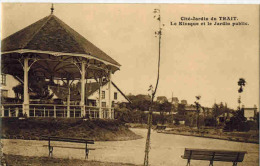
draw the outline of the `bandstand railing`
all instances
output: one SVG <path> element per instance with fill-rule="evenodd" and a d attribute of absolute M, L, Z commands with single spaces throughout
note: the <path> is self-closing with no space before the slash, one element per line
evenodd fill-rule
<path fill-rule="evenodd" d="M 1 104 L 1 116 L 4 117 L 18 117 L 20 113 L 22 116 L 23 110 L 23 105 L 21 104 Z"/>
<path fill-rule="evenodd" d="M 99 107 L 91 106 L 85 106 L 85 116 L 92 118 L 97 118 L 101 117 L 98 115 L 100 114 Z M 101 108 L 101 112 L 103 116 L 102 117 L 106 119 L 114 119 L 114 108 L 102 107 Z"/>
<path fill-rule="evenodd" d="M 82 116 L 81 117 L 82 106 L 78 105 L 69 105 L 47 104 L 29 104 L 29 107 L 25 107 L 30 109 L 26 111 L 30 112 L 29 113 L 28 117 L 45 117 L 64 118 L 69 118 L 67 117 L 74 118 L 81 118 Z M 109 119 L 114 119 L 114 108 L 110 108 L 104 107 L 101 108 L 101 113 L 99 107 L 93 106 L 83 106 L 85 113 L 83 113 L 83 116 L 89 118 L 100 118 L 100 112 L 102 115 L 102 118 Z M 23 104 L 1 104 L 1 117 L 18 117 L 23 115 Z"/>

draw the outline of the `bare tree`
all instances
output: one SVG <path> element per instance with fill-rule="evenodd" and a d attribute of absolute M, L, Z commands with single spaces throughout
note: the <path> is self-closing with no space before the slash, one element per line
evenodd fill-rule
<path fill-rule="evenodd" d="M 161 37 L 162 33 L 161 22 L 160 10 L 158 9 L 154 9 L 155 16 L 153 17 L 156 18 L 159 22 L 159 31 L 156 31 L 155 34 L 156 38 L 158 35 L 159 39 L 159 49 L 158 60 L 158 64 L 157 79 L 155 88 L 153 91 L 153 87 L 151 84 L 148 91 L 151 91 L 152 96 L 151 99 L 151 104 L 149 108 L 148 121 L 148 129 L 146 143 L 145 149 L 144 166 L 148 166 L 149 164 L 149 157 L 150 143 L 150 139 L 152 123 L 152 118 L 153 104 L 155 95 L 158 87 L 160 72 L 160 65 L 161 47 Z"/>

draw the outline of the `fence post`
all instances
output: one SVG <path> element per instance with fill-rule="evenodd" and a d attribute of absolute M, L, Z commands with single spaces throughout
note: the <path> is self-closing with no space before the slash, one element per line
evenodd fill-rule
<path fill-rule="evenodd" d="M 11 117 L 11 113 L 10 106 L 8 109 L 9 113 L 9 117 Z"/>
<path fill-rule="evenodd" d="M 2 104 L 1 109 L 1 116 L 4 117 L 4 106 Z"/>
<path fill-rule="evenodd" d="M 19 113 L 19 108 L 17 107 L 16 106 L 15 111 L 16 117 L 18 117 Z"/>
<path fill-rule="evenodd" d="M 45 106 L 44 108 L 44 118 L 45 116 Z"/>
<path fill-rule="evenodd" d="M 112 116 L 111 114 L 113 120 L 114 118 L 115 112 L 113 108 L 111 111 Z"/>
<path fill-rule="evenodd" d="M 54 105 L 54 118 L 56 118 L 56 105 Z"/>
<path fill-rule="evenodd" d="M 34 106 L 34 117 L 36 117 L 36 111 Z M 30 114 L 30 111 L 29 112 Z"/>

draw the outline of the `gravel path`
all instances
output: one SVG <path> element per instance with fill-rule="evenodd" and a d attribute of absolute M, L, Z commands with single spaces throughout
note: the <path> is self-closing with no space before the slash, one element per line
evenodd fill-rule
<path fill-rule="evenodd" d="M 186 160 L 181 158 L 185 148 L 201 148 L 235 150 L 244 150 L 248 152 L 243 162 L 238 164 L 240 166 L 257 166 L 259 158 L 258 155 L 258 145 L 254 144 L 238 142 L 232 142 L 224 140 L 220 140 L 205 138 L 176 135 L 152 132 L 151 141 L 150 164 L 153 166 L 171 166 L 175 165 L 177 166 L 186 165 Z M 93 160 L 107 162 L 114 162 L 131 163 L 139 165 L 143 163 L 145 141 L 147 130 L 145 129 L 132 129 L 132 131 L 144 137 L 142 139 L 127 141 L 119 141 L 97 142 L 93 145 L 89 145 L 90 148 L 95 148 L 95 150 L 90 151 L 89 160 Z M 23 140 L 6 140 L 2 139 L 3 146 L 3 153 L 10 154 L 28 156 L 48 156 L 47 141 Z M 82 149 L 54 148 L 54 157 L 84 159 L 84 150 Z M 200 161 L 191 161 L 191 166 L 207 166 L 210 162 Z M 67 146 L 71 146 L 84 147 L 84 145 L 62 142 L 57 144 Z M 221 162 L 215 162 L 213 166 L 228 166 L 232 165 L 231 163 Z"/>

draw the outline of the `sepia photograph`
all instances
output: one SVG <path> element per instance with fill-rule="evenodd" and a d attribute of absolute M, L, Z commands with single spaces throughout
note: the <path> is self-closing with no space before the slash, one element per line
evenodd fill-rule
<path fill-rule="evenodd" d="M 166 3 L 85 3 L 81 3 L 27 3 L 21 2 L 1 3 L 1 35 L 0 130 L 0 166 L 159 166 L 259 166 L 259 98 L 260 4 L 188 4 Z"/>

